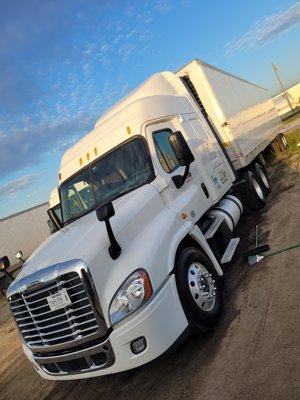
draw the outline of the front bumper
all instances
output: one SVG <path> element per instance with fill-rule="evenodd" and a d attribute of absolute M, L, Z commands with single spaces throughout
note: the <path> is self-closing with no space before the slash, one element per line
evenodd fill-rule
<path fill-rule="evenodd" d="M 33 364 L 35 368 L 43 378 L 53 380 L 64 380 L 88 378 L 115 373 L 135 368 L 151 361 L 158 357 L 170 348 L 187 327 L 188 323 L 183 310 L 179 299 L 174 275 L 172 275 L 151 301 L 139 310 L 119 323 L 115 325 L 113 330 L 106 341 L 85 351 L 95 352 L 101 350 L 105 345 L 111 349 L 108 357 L 114 357 L 114 363 L 106 368 L 96 369 L 90 368 L 88 371 L 74 374 L 69 373 L 67 374 L 53 375 L 44 371 L 36 361 L 29 349 L 23 344 L 23 348 L 26 355 Z M 131 342 L 140 337 L 145 337 L 147 342 L 147 347 L 141 354 L 133 354 L 130 346 Z M 62 361 L 69 357 L 80 357 L 79 351 L 71 355 L 65 356 L 60 356 Z"/>

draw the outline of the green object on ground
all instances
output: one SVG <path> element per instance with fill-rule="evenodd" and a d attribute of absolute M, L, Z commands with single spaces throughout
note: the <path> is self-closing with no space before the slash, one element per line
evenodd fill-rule
<path fill-rule="evenodd" d="M 268 257 L 278 254 L 291 249 L 295 248 L 300 247 L 300 243 L 295 243 L 297 244 L 291 244 L 293 245 L 286 246 L 280 249 L 276 250 L 272 252 L 265 253 L 264 256 L 265 258 Z"/>
<path fill-rule="evenodd" d="M 251 266 L 259 262 L 263 259 L 277 254 L 281 253 L 294 248 L 300 247 L 300 243 L 295 243 L 297 244 L 293 244 L 271 252 L 266 253 L 262 255 L 253 255 L 255 254 L 249 255 L 247 256 L 248 264 Z"/>
<path fill-rule="evenodd" d="M 261 261 L 264 257 L 265 256 L 255 255 L 251 255 L 247 257 L 248 263 L 251 266 Z"/>

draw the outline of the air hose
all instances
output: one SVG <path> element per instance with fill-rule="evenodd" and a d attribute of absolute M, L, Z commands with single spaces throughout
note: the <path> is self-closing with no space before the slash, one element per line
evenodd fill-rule
<path fill-rule="evenodd" d="M 297 244 L 293 244 L 282 248 L 278 250 L 276 250 L 272 252 L 270 252 L 263 254 L 264 258 L 272 256 L 286 251 L 294 248 L 300 247 L 300 243 L 295 243 Z"/>

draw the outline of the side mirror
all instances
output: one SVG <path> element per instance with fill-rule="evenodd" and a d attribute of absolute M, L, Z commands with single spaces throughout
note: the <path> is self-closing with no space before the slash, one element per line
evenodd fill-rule
<path fill-rule="evenodd" d="M 10 265 L 10 262 L 7 256 L 3 256 L 5 257 L 0 258 L 0 270 L 8 279 L 8 280 L 12 282 L 13 281 L 13 277 L 11 275 L 7 270 L 7 269 Z"/>
<path fill-rule="evenodd" d="M 176 175 L 171 177 L 175 185 L 178 189 L 182 187 L 187 177 L 188 177 L 190 164 L 195 160 L 194 156 L 191 151 L 184 137 L 180 131 L 176 131 L 169 136 L 169 143 L 180 165 L 181 166 L 185 166 L 185 171 L 183 175 Z"/>
<path fill-rule="evenodd" d="M 115 211 L 112 202 L 108 202 L 107 204 L 101 205 L 96 209 L 96 213 L 97 217 L 100 222 L 104 221 L 106 226 L 107 233 L 110 241 L 110 245 L 108 250 L 109 254 L 114 261 L 116 259 L 120 256 L 121 252 L 121 248 L 117 241 L 115 237 L 109 220 L 111 217 L 115 215 Z"/>
<path fill-rule="evenodd" d="M 181 166 L 189 166 L 195 159 L 183 135 L 180 131 L 176 131 L 169 136 L 169 142 L 172 149 L 178 161 Z"/>
<path fill-rule="evenodd" d="M 3 256 L 5 257 L 0 258 L 0 269 L 1 271 L 5 270 L 10 266 L 10 262 L 7 256 Z"/>
<path fill-rule="evenodd" d="M 25 262 L 23 258 L 23 254 L 21 250 L 19 251 L 15 254 L 15 258 L 20 260 L 24 263 Z"/>
<path fill-rule="evenodd" d="M 52 234 L 58 231 L 59 230 L 54 224 L 52 220 L 48 219 L 47 222 L 48 227 L 50 232 L 50 234 Z"/>
<path fill-rule="evenodd" d="M 96 213 L 97 217 L 100 222 L 108 220 L 113 216 L 115 215 L 115 211 L 112 202 L 108 202 L 107 204 L 101 205 L 96 209 Z"/>

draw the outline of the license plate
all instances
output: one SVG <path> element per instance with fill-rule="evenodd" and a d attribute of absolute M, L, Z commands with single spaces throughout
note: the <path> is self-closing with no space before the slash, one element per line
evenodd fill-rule
<path fill-rule="evenodd" d="M 71 300 L 68 294 L 66 289 L 63 289 L 52 295 L 47 297 L 47 300 L 50 307 L 51 311 L 54 311 L 65 307 L 71 304 Z"/>

